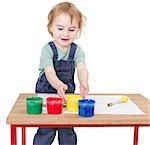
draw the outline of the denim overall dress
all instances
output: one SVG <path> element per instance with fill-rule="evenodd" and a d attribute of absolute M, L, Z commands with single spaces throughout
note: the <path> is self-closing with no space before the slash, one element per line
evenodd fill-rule
<path fill-rule="evenodd" d="M 64 83 L 68 86 L 68 91 L 67 89 L 66 93 L 74 93 L 75 89 L 74 77 L 75 67 L 74 57 L 77 45 L 73 43 L 71 45 L 70 51 L 69 53 L 68 60 L 57 60 L 58 58 L 58 54 L 57 49 L 54 43 L 52 42 L 49 43 L 49 44 L 52 50 L 54 55 L 53 58 L 54 69 L 55 69 L 57 77 Z M 56 89 L 55 89 L 49 84 L 45 75 L 45 73 L 43 73 L 38 79 L 37 83 L 36 84 L 36 88 L 35 92 L 38 93 L 57 93 Z"/>
<path fill-rule="evenodd" d="M 74 77 L 75 67 L 74 56 L 76 51 L 77 45 L 73 43 L 72 42 L 68 58 L 67 60 L 57 60 L 58 58 L 58 54 L 57 49 L 54 43 L 52 42 L 47 43 L 50 45 L 50 49 L 52 49 L 54 55 L 53 56 L 53 62 L 55 71 L 58 78 L 64 83 L 68 86 L 68 91 L 67 89 L 66 93 L 74 93 L 75 89 Z M 55 137 L 56 133 L 57 129 L 58 131 L 58 137 L 59 145 L 76 145 L 77 143 L 77 137 L 75 132 L 73 128 L 39 128 L 37 132 L 34 137 L 33 145 L 51 145 Z M 51 86 L 48 82 L 46 78 L 45 73 L 43 73 L 38 79 L 37 83 L 36 84 L 36 93 L 57 93 L 57 90 Z"/>

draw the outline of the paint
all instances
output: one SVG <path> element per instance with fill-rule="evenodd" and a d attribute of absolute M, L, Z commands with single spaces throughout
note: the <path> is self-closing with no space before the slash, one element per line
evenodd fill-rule
<path fill-rule="evenodd" d="M 119 101 L 121 103 L 125 103 L 129 101 L 127 100 L 129 100 L 127 96 L 124 96 L 120 98 Z"/>
<path fill-rule="evenodd" d="M 42 109 L 43 99 L 39 97 L 35 96 L 30 97 L 26 98 L 26 103 L 27 113 L 30 114 L 38 114 L 42 113 Z"/>
<path fill-rule="evenodd" d="M 67 111 L 74 112 L 78 112 L 78 100 L 83 98 L 81 97 L 83 96 L 77 95 L 67 95 L 66 98 L 66 105 Z"/>
<path fill-rule="evenodd" d="M 49 97 L 46 99 L 47 103 L 47 110 L 48 114 L 61 114 L 62 112 L 63 102 L 63 98 L 57 97 L 58 98 L 50 97 Z"/>
<path fill-rule="evenodd" d="M 94 111 L 95 101 L 90 99 L 82 99 L 84 100 L 79 100 L 78 103 L 79 111 L 79 115 L 85 117 L 89 117 L 94 116 Z"/>

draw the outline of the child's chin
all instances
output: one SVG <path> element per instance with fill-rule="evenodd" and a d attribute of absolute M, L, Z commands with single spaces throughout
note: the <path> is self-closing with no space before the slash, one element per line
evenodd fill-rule
<path fill-rule="evenodd" d="M 66 41 L 61 41 L 61 45 L 63 46 L 67 46 L 70 45 L 70 41 L 68 40 L 69 41 L 64 40 Z"/>

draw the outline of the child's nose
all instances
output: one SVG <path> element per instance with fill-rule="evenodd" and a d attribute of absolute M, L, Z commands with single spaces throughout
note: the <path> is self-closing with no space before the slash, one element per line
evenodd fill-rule
<path fill-rule="evenodd" d="M 63 36 L 64 34 L 64 36 L 68 36 L 69 32 L 68 34 L 68 30 L 64 30 Z"/>

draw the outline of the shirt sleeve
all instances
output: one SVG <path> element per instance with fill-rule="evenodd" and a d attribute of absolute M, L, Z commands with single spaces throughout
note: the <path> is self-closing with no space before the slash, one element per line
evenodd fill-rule
<path fill-rule="evenodd" d="M 82 50 L 80 46 L 77 46 L 77 49 L 75 55 L 75 65 L 77 66 L 78 63 L 85 63 L 85 54 L 83 50 Z"/>
<path fill-rule="evenodd" d="M 53 68 L 53 54 L 52 50 L 49 45 L 50 44 L 46 44 L 42 49 L 40 60 L 39 70 L 41 71 L 44 70 L 45 67 L 48 66 L 52 66 Z"/>

